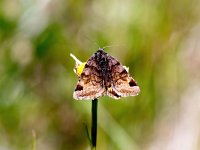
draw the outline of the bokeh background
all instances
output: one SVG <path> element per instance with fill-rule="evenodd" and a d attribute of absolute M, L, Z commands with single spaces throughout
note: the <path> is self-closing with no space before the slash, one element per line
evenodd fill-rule
<path fill-rule="evenodd" d="M 140 96 L 124 98 L 118 101 L 105 97 L 99 98 L 98 119 L 98 133 L 97 150 L 196 150 L 200 149 L 200 0 L 194 0 L 109 0 L 94 1 L 84 0 L 0 0 L 0 150 L 90 150 L 88 139 L 85 131 L 84 124 L 90 128 L 91 114 L 91 101 L 74 101 L 72 95 L 78 79 L 73 70 L 75 62 L 68 54 L 72 53 L 82 61 L 86 61 L 98 48 L 109 45 L 114 47 L 106 48 L 107 52 L 118 59 L 122 64 L 129 67 L 130 72 L 141 88 Z"/>

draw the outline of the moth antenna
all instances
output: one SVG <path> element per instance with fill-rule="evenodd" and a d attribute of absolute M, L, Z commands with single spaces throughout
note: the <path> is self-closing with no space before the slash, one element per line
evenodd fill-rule
<path fill-rule="evenodd" d="M 88 40 L 96 45 L 100 48 L 100 46 L 97 42 L 90 39 L 89 37 L 85 36 Z"/>
<path fill-rule="evenodd" d="M 103 49 L 111 47 L 118 47 L 123 45 L 111 45 L 113 46 L 107 45 L 109 46 L 104 46 Z"/>

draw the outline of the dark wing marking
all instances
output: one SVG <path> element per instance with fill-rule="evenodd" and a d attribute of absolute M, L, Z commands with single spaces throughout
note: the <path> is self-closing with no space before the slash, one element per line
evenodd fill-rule
<path fill-rule="evenodd" d="M 115 99 L 120 99 L 122 97 L 116 93 L 113 89 L 113 87 L 109 87 L 107 90 L 107 95 Z"/>
<path fill-rule="evenodd" d="M 108 95 L 116 99 L 121 98 L 119 97 L 136 96 L 140 92 L 140 88 L 139 87 L 136 83 L 134 79 L 131 77 L 130 76 L 128 72 L 119 62 L 119 61 L 112 57 L 113 56 L 108 55 L 109 65 L 109 66 L 111 70 L 111 77 L 110 81 L 111 83 L 110 92 L 108 89 L 107 94 Z"/>
<path fill-rule="evenodd" d="M 74 99 L 81 100 L 86 99 L 84 100 L 94 99 L 99 97 L 105 95 L 105 87 L 103 87 L 102 75 L 100 71 L 96 68 L 98 68 L 94 55 L 87 61 L 87 62 L 83 71 L 79 78 L 77 85 L 73 94 Z"/>

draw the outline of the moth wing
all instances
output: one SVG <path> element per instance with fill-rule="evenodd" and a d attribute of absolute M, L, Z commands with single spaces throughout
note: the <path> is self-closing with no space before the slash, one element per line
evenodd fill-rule
<path fill-rule="evenodd" d="M 119 63 L 119 61 L 114 58 L 113 57 L 109 55 L 108 57 L 109 61 L 109 66 L 111 70 L 111 86 L 110 90 L 108 90 L 107 94 L 112 97 L 116 99 L 121 98 L 119 97 L 136 96 L 140 92 L 140 88 L 139 87 L 136 83 L 134 79 L 130 76 L 127 69 Z"/>
<path fill-rule="evenodd" d="M 107 95 L 115 99 L 120 99 L 121 97 L 121 96 L 117 94 L 115 90 L 114 91 L 113 86 L 112 86 L 108 88 L 107 91 Z"/>
<path fill-rule="evenodd" d="M 77 85 L 73 94 L 73 98 L 79 100 L 88 100 L 97 98 L 101 96 L 105 95 L 105 91 L 106 91 L 104 86 L 103 85 L 102 76 L 101 72 L 96 68 L 98 67 L 96 63 L 95 58 L 92 56 L 87 62 L 84 68 L 82 73 L 79 78 Z"/>

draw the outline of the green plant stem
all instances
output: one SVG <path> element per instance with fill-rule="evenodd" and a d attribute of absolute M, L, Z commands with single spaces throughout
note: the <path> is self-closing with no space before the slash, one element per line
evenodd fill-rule
<path fill-rule="evenodd" d="M 92 123 L 91 132 L 91 136 L 92 148 L 95 148 L 96 150 L 96 145 L 97 141 L 96 143 L 97 139 L 97 113 L 98 101 L 99 100 L 95 99 L 93 100 L 92 101 Z"/>
<path fill-rule="evenodd" d="M 36 134 L 35 130 L 32 130 L 32 138 L 33 136 L 32 145 L 32 150 L 36 150 Z"/>

